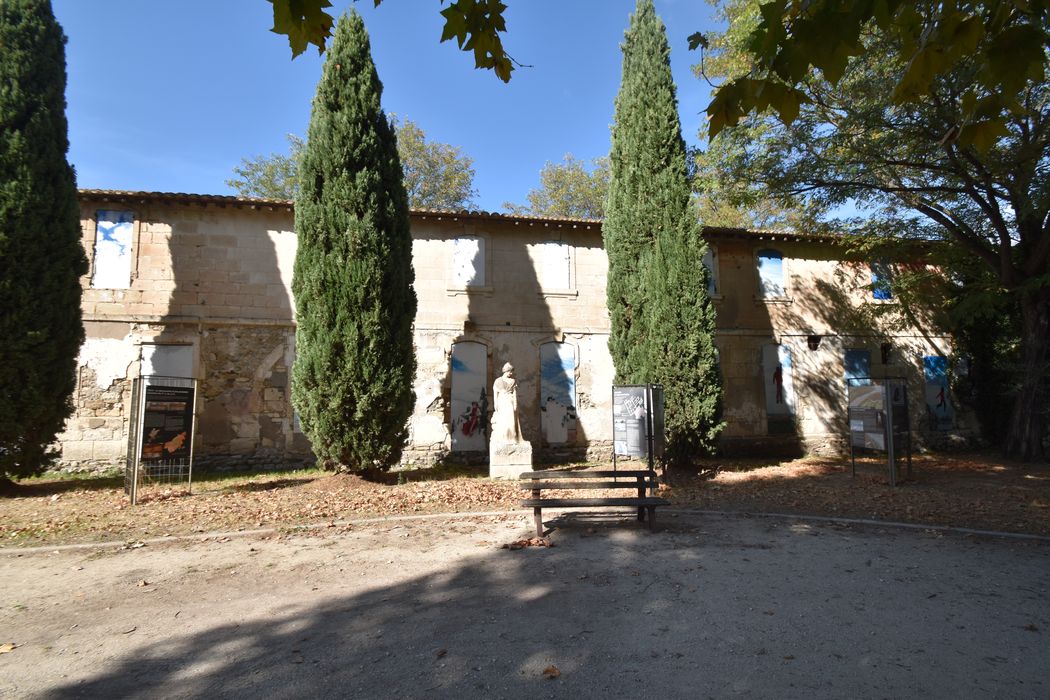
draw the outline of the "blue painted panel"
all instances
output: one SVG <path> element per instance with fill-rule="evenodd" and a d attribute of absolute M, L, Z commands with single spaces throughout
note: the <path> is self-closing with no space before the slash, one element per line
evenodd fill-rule
<path fill-rule="evenodd" d="M 848 385 L 853 386 L 871 385 L 871 354 L 869 350 L 855 349 L 850 349 L 845 352 L 844 364 L 845 366 L 845 376 Z"/>
<path fill-rule="evenodd" d="M 763 298 L 774 298 L 786 296 L 785 290 L 783 264 L 783 256 L 779 251 L 768 249 L 758 252 L 758 269 L 760 284 L 760 293 Z"/>
<path fill-rule="evenodd" d="M 925 391 L 929 429 L 936 431 L 948 431 L 953 429 L 955 425 L 955 416 L 949 389 L 948 373 L 949 365 L 948 358 L 941 356 L 923 356 L 923 368 L 926 386 Z"/>
<path fill-rule="evenodd" d="M 927 383 L 935 383 L 947 386 L 948 368 L 948 358 L 941 356 L 923 356 L 923 363 L 924 375 Z"/>
<path fill-rule="evenodd" d="M 871 281 L 873 289 L 873 298 L 877 300 L 887 300 L 892 299 L 892 293 L 890 283 L 891 278 L 889 265 L 884 261 L 877 261 L 870 264 L 871 276 Z"/>
<path fill-rule="evenodd" d="M 540 398 L 541 424 L 546 442 L 551 445 L 574 444 L 577 436 L 577 419 L 575 401 L 575 379 L 576 357 L 575 347 L 567 343 L 549 342 L 540 346 L 540 354 L 541 373 L 540 380 Z"/>
<path fill-rule="evenodd" d="M 132 253 L 132 240 L 134 233 L 134 213 L 126 211 L 100 210 L 96 212 L 96 235 L 93 265 L 92 288 L 124 289 L 129 288 L 131 283 Z"/>

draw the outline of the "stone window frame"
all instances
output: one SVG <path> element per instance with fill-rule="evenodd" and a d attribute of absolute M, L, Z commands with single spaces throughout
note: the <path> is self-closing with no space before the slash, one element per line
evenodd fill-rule
<path fill-rule="evenodd" d="M 472 294 L 489 294 L 493 293 L 492 276 L 492 236 L 486 232 L 466 230 L 448 238 L 448 256 L 446 284 L 446 290 L 449 295 Z M 454 263 L 455 241 L 468 238 L 481 240 L 483 244 L 483 260 L 485 280 L 485 285 L 457 285 L 453 279 L 454 271 Z"/>
<path fill-rule="evenodd" d="M 139 276 L 139 259 L 141 248 L 142 223 L 139 211 L 133 208 L 107 208 L 100 206 L 95 208 L 92 216 L 93 230 L 89 252 L 88 289 L 101 290 L 117 290 L 132 289 Z M 95 286 L 94 282 L 96 271 L 96 250 L 99 233 L 98 222 L 101 211 L 117 211 L 130 213 L 132 220 L 132 240 L 131 245 L 132 249 L 130 265 L 129 282 L 128 287 L 111 287 Z"/>

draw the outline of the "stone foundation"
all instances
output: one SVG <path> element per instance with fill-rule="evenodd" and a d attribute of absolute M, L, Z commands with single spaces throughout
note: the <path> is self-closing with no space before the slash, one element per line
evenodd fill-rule
<path fill-rule="evenodd" d="M 531 471 L 533 467 L 533 455 L 531 443 L 525 441 L 517 443 L 508 443 L 490 446 L 489 455 L 489 478 L 500 480 L 516 480 L 522 472 Z"/>

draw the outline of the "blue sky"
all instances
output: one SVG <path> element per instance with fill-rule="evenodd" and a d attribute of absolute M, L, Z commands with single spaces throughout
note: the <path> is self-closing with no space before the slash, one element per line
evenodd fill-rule
<path fill-rule="evenodd" d="M 54 10 L 67 35 L 68 103 L 72 162 L 77 169 L 79 187 L 231 194 L 224 182 L 244 156 L 287 151 L 286 133 L 305 134 L 312 97 L 323 61 L 313 49 L 292 61 L 286 39 L 270 32 L 273 11 L 265 0 L 53 0 Z M 453 42 L 438 44 L 443 20 L 436 0 L 387 0 L 377 9 L 371 1 L 333 0 L 334 11 L 356 6 L 369 28 L 375 62 L 384 85 L 383 109 L 413 120 L 433 139 L 459 146 L 474 159 L 479 208 L 498 212 L 505 201 L 523 203 L 545 161 L 559 161 L 566 152 L 586 160 L 606 154 L 621 63 L 620 43 L 635 0 L 508 0 L 506 46 L 511 55 L 532 68 L 519 68 L 505 85 L 490 72 L 474 70 L 472 57 L 458 50 Z M 667 26 L 685 139 L 696 144 L 710 90 L 690 73 L 699 54 L 687 51 L 687 35 L 712 29 L 713 9 L 703 0 L 656 0 L 657 10 Z"/>

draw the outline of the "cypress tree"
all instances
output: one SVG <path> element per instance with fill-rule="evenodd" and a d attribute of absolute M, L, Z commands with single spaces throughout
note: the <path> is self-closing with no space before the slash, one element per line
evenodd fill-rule
<path fill-rule="evenodd" d="M 293 373 L 293 400 L 316 455 L 328 467 L 360 471 L 389 468 L 399 460 L 407 435 L 406 422 L 413 408 L 415 361 L 411 328 L 416 310 L 407 201 L 394 130 L 380 106 L 382 87 L 372 60 L 368 36 L 360 16 L 352 11 L 338 22 L 314 100 L 306 145 L 302 154 L 294 218 L 299 241 L 293 281 L 297 323 L 297 350 Z"/>
<path fill-rule="evenodd" d="M 716 439 L 723 426 L 721 419 L 721 385 L 717 351 L 713 342 L 716 323 L 715 309 L 707 291 L 707 271 L 703 264 L 706 245 L 701 238 L 697 218 L 686 207 L 687 213 L 675 228 L 661 232 L 645 265 L 645 281 L 648 297 L 646 318 L 647 342 L 646 372 L 649 380 L 663 384 L 665 395 L 665 421 L 667 441 L 664 462 L 677 466 L 687 466 L 700 453 L 713 451 Z"/>
<path fill-rule="evenodd" d="M 623 68 L 612 133 L 611 176 L 603 232 L 609 261 L 608 302 L 612 325 L 609 345 L 619 383 L 661 383 L 665 387 L 668 446 L 666 460 L 681 464 L 692 458 L 699 449 L 710 449 L 719 430 L 720 387 L 714 343 L 715 313 L 707 291 L 708 272 L 701 262 L 706 251 L 687 176 L 685 144 L 682 135 L 665 31 L 651 0 L 639 0 L 623 42 Z"/>
<path fill-rule="evenodd" d="M 72 410 L 70 398 L 76 384 L 76 357 L 83 338 L 80 304 L 81 292 L 80 277 L 88 269 L 81 243 L 75 175 L 65 156 L 69 147 L 65 111 L 65 35 L 55 19 L 49 0 L 3 0 L 0 4 L 0 339 L 0 478 L 26 476 L 41 471 L 50 457 L 49 448 Z"/>

